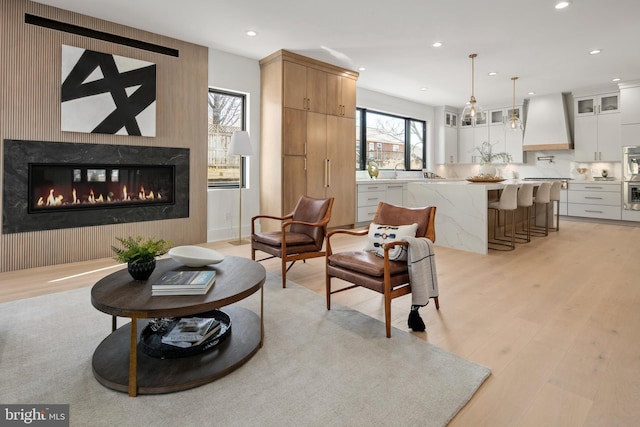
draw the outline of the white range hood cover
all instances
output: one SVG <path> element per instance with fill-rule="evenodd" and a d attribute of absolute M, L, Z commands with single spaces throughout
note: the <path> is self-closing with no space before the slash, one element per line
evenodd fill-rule
<path fill-rule="evenodd" d="M 566 97 L 561 93 L 545 95 L 533 97 L 529 101 L 525 127 L 523 146 L 524 151 L 562 150 L 573 149 L 573 143 L 571 137 L 568 115 Z"/>

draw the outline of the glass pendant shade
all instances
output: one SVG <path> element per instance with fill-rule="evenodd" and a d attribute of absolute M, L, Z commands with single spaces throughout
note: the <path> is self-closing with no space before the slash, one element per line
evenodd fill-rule
<path fill-rule="evenodd" d="M 462 122 L 469 124 L 474 125 L 478 122 L 483 123 L 485 118 L 485 113 L 482 107 L 476 102 L 475 97 L 472 96 L 470 100 L 467 104 L 463 110 L 462 115 Z"/>
<path fill-rule="evenodd" d="M 470 54 L 468 58 L 471 58 L 472 64 L 471 87 L 471 95 L 470 100 L 465 107 L 462 112 L 462 119 L 463 123 L 474 125 L 478 122 L 483 122 L 485 113 L 481 106 L 478 104 L 474 95 L 474 60 L 477 54 Z"/>
<path fill-rule="evenodd" d="M 511 79 L 513 82 L 513 101 L 512 108 L 510 114 L 505 123 L 505 128 L 515 132 L 523 130 L 523 125 L 522 120 L 519 116 L 515 104 L 515 84 L 518 77 L 512 77 Z"/>

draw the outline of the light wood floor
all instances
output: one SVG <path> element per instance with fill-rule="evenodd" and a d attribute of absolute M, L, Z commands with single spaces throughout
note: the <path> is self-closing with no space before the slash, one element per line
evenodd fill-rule
<path fill-rule="evenodd" d="M 492 374 L 470 402 L 451 423 L 452 427 L 467 426 L 633 426 L 640 420 L 640 263 L 637 258 L 640 227 L 569 221 L 561 221 L 561 232 L 535 238 L 531 244 L 519 244 L 514 252 L 491 252 L 487 256 L 436 247 L 441 309 L 437 312 L 432 304 L 420 310 L 428 330 L 416 336 L 460 356 L 491 368 Z M 0 302 L 92 285 L 96 280 L 122 266 L 109 259 L 0 274 Z M 333 300 L 383 321 L 382 298 L 377 294 L 363 288 L 334 295 Z M 324 259 L 316 259 L 295 265 L 287 276 L 291 280 L 324 296 Z M 393 301 L 392 315 L 395 327 L 406 331 L 410 295 Z M 250 257 L 249 245 L 233 246 L 223 241 L 206 245 L 226 254 Z M 335 242 L 336 249 L 361 248 L 365 243 L 352 236 Z M 278 260 L 264 261 L 267 270 L 279 274 Z M 327 361 L 327 369 L 340 361 Z"/>

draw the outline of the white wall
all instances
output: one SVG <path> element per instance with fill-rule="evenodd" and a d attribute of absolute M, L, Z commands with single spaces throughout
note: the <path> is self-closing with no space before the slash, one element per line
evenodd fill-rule
<path fill-rule="evenodd" d="M 247 237 L 250 233 L 250 219 L 259 213 L 259 169 L 260 141 L 260 70 L 258 61 L 213 49 L 209 49 L 209 58 L 208 81 L 209 87 L 243 93 L 247 95 L 247 130 L 250 135 L 254 156 L 247 158 L 248 188 L 242 189 L 242 235 Z M 239 210 L 238 189 L 209 189 L 207 195 L 207 240 L 212 241 L 238 238 L 238 222 Z"/>

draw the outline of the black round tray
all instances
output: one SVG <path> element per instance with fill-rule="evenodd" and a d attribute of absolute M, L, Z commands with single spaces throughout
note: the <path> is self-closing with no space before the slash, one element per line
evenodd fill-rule
<path fill-rule="evenodd" d="M 214 348 L 219 344 L 225 340 L 231 331 L 231 319 L 227 314 L 219 310 L 215 310 L 208 312 L 199 314 L 196 316 L 185 316 L 188 317 L 211 317 L 221 322 L 221 327 L 217 334 L 214 334 L 201 344 L 186 348 L 182 348 L 162 343 L 162 336 L 172 329 L 181 318 L 176 318 L 169 322 L 166 329 L 159 331 L 153 331 L 149 324 L 144 328 L 141 334 L 140 342 L 141 350 L 148 356 L 159 358 L 174 358 L 185 357 L 195 355 Z"/>

